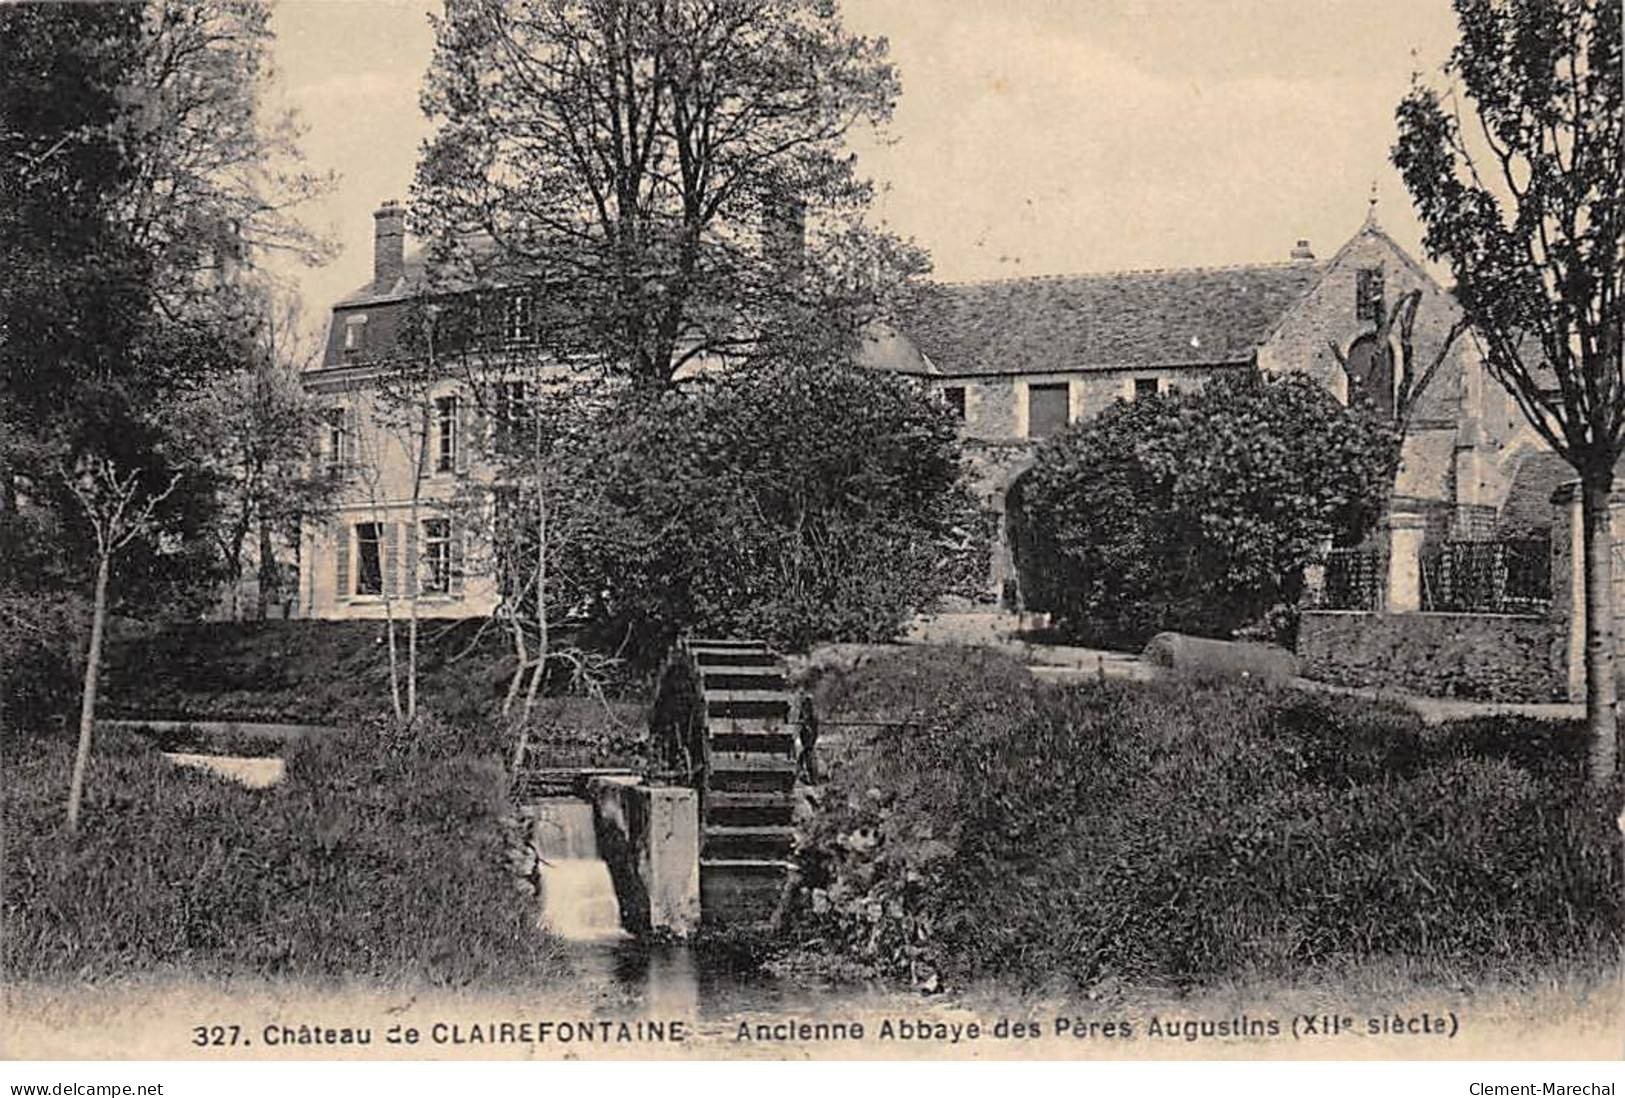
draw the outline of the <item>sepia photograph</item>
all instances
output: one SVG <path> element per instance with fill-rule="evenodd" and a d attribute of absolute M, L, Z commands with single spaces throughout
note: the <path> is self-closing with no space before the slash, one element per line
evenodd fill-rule
<path fill-rule="evenodd" d="M 1471 1095 L 1614 1095 L 1625 1045 L 1625 791 L 1619 756 L 1625 608 L 1625 44 L 1616 0 L 13 0 L 0 3 L 0 1047 L 10 1094 L 165 1094 L 161 1074 L 30 1072 L 30 1062 L 193 1061 L 242 1076 L 298 1061 L 1478 1061 Z M 1546 1062 L 1497 1075 L 1482 1061 Z"/>

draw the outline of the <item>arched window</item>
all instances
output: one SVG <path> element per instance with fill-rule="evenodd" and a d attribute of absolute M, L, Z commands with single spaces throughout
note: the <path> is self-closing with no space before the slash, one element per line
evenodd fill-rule
<path fill-rule="evenodd" d="M 1396 413 L 1396 401 L 1393 359 L 1390 349 L 1380 343 L 1374 334 L 1367 334 L 1357 339 L 1349 348 L 1346 357 L 1349 386 L 1349 407 L 1369 406 L 1375 408 L 1385 420 L 1392 420 Z"/>

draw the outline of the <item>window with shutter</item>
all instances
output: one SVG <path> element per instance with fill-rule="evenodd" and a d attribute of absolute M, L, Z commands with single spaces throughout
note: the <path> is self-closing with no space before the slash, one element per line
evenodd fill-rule
<path fill-rule="evenodd" d="M 411 523 L 402 524 L 404 543 L 402 557 L 402 590 L 404 595 L 412 597 L 422 592 L 421 559 L 419 555 L 419 544 L 416 527 Z"/>
<path fill-rule="evenodd" d="M 464 545 L 465 532 L 461 527 L 451 526 L 449 532 L 450 555 L 451 559 L 449 580 L 450 590 L 453 595 L 460 595 L 464 592 L 466 555 Z"/>
<path fill-rule="evenodd" d="M 451 472 L 456 466 L 457 460 L 459 419 L 458 408 L 459 400 L 454 396 L 440 397 L 435 401 L 437 440 L 434 467 L 437 472 Z"/>
<path fill-rule="evenodd" d="M 383 563 L 381 553 L 381 523 L 361 523 L 354 526 L 356 563 L 354 595 L 373 596 L 380 595 L 383 590 Z"/>
<path fill-rule="evenodd" d="M 466 402 L 453 397 L 456 422 L 454 429 L 453 468 L 457 473 L 462 474 L 468 471 L 469 440 L 474 437 L 471 402 Z"/>
<path fill-rule="evenodd" d="M 384 581 L 384 594 L 391 596 L 396 595 L 400 589 L 399 577 L 398 528 L 397 523 L 382 524 L 381 534 L 382 550 L 382 569 Z"/>
<path fill-rule="evenodd" d="M 348 525 L 344 525 L 340 530 L 336 548 L 335 561 L 335 573 L 334 596 L 339 599 L 347 598 L 351 594 L 350 583 L 350 562 L 352 551 L 352 541 L 353 529 Z"/>
<path fill-rule="evenodd" d="M 423 592 L 429 594 L 449 594 L 452 589 L 451 524 L 449 519 L 437 518 L 424 521 L 424 550 L 423 557 L 424 571 Z"/>

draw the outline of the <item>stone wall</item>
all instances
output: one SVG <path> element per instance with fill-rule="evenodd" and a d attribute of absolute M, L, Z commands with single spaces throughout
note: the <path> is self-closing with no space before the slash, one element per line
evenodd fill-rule
<path fill-rule="evenodd" d="M 1297 651 L 1304 675 L 1336 685 L 1387 688 L 1430 696 L 1500 701 L 1543 702 L 1564 700 L 1569 693 L 1566 632 L 1546 616 L 1438 613 L 1395 614 L 1346 611 L 1305 611 L 1300 624 Z"/>
<path fill-rule="evenodd" d="M 701 840 L 697 792 L 691 788 L 646 785 L 636 778 L 605 776 L 590 779 L 586 788 L 594 810 L 599 854 L 608 865 L 621 907 L 623 926 L 637 934 L 655 932 L 686 937 L 697 931 L 701 918 L 699 860 Z"/>
<path fill-rule="evenodd" d="M 962 387 L 965 391 L 965 420 L 962 433 L 966 440 L 1000 443 L 1027 442 L 1029 435 L 1029 388 L 1035 385 L 1067 384 L 1069 421 L 1076 422 L 1098 414 L 1117 400 L 1133 400 L 1136 380 L 1155 379 L 1161 392 L 1199 389 L 1208 377 L 1221 370 L 1247 369 L 1251 367 L 1233 364 L 1228 366 L 1117 368 L 1048 374 L 994 375 L 980 378 L 946 377 L 932 379 L 940 387 Z"/>

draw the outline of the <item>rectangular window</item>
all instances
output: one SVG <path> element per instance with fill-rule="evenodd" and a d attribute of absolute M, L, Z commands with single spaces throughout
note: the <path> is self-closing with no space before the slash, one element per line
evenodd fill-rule
<path fill-rule="evenodd" d="M 1361 268 L 1357 272 L 1356 299 L 1356 312 L 1357 320 L 1380 324 L 1383 317 L 1384 307 L 1384 272 L 1382 267 Z"/>
<path fill-rule="evenodd" d="M 947 386 L 942 389 L 943 398 L 957 420 L 963 422 L 966 418 L 966 389 L 962 386 Z"/>
<path fill-rule="evenodd" d="M 500 384 L 496 393 L 495 416 L 499 433 L 506 435 L 528 419 L 530 413 L 529 386 L 525 381 L 508 381 Z"/>
<path fill-rule="evenodd" d="M 448 594 L 451 589 L 451 523 L 449 519 L 438 518 L 424 520 L 424 580 L 422 589 L 425 594 Z"/>
<path fill-rule="evenodd" d="M 344 409 L 336 407 L 327 409 L 324 414 L 326 426 L 325 467 L 329 476 L 336 477 L 342 474 L 346 456 L 345 452 Z"/>
<path fill-rule="evenodd" d="M 375 523 L 362 523 L 355 526 L 356 539 L 355 595 L 382 595 L 383 579 L 380 539 L 380 526 Z"/>
<path fill-rule="evenodd" d="M 343 350 L 348 353 L 356 352 L 363 348 L 365 341 L 364 335 L 366 322 L 364 317 L 350 317 L 345 320 L 344 341 Z"/>
<path fill-rule="evenodd" d="M 440 397 L 435 401 L 437 430 L 437 448 L 435 458 L 435 470 L 441 472 L 454 471 L 456 464 L 458 405 L 458 398 L 454 396 Z"/>
<path fill-rule="evenodd" d="M 1134 385 L 1135 400 L 1145 397 L 1157 395 L 1159 387 L 1158 378 L 1152 377 L 1135 378 Z"/>
<path fill-rule="evenodd" d="M 1028 437 L 1037 439 L 1048 437 L 1064 429 L 1069 424 L 1069 384 L 1029 385 Z"/>

